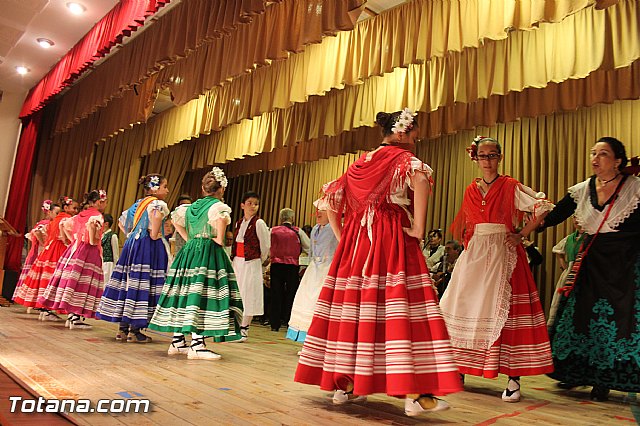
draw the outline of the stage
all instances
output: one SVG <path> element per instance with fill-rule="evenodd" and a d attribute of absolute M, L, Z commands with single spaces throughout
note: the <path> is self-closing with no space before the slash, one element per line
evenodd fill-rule
<path fill-rule="evenodd" d="M 171 338 L 166 334 L 148 331 L 155 341 L 150 344 L 119 343 L 114 340 L 117 324 L 93 320 L 87 321 L 95 327 L 90 331 L 67 330 L 63 322 L 39 322 L 37 313 L 28 315 L 22 306 L 0 308 L 1 329 L 0 364 L 14 377 L 45 398 L 87 399 L 95 402 L 102 399 L 150 399 L 150 412 L 121 414 L 75 413 L 69 416 L 80 425 L 170 425 L 183 424 L 206 425 L 361 425 L 365 424 L 404 425 L 424 424 L 451 425 L 520 425 L 528 423 L 539 425 L 630 425 L 640 419 L 640 409 L 636 396 L 613 391 L 608 402 L 589 401 L 589 387 L 566 391 L 557 388 L 553 380 L 543 376 L 522 379 L 523 399 L 518 403 L 505 403 L 499 398 L 507 379 L 492 380 L 467 377 L 465 391 L 443 398 L 454 407 L 448 411 L 411 418 L 404 416 L 402 400 L 380 395 L 371 396 L 365 404 L 333 406 L 330 393 L 292 381 L 300 345 L 284 339 L 285 332 L 275 333 L 254 323 L 248 343 L 207 344 L 224 357 L 218 361 L 188 361 L 186 355 L 169 357 L 166 352 Z"/>

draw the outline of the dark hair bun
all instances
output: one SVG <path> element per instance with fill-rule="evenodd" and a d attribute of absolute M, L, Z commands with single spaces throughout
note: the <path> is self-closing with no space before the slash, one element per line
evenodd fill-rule
<path fill-rule="evenodd" d="M 376 123 L 380 126 L 384 128 L 388 127 L 389 123 L 393 116 L 394 115 L 389 113 L 383 112 L 378 112 L 376 116 Z"/>

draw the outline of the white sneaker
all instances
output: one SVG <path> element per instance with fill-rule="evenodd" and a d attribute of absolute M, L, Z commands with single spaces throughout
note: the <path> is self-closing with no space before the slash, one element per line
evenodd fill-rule
<path fill-rule="evenodd" d="M 169 347 L 168 352 L 167 350 L 168 355 L 172 356 L 173 355 L 188 354 L 189 348 L 185 343 L 181 346 L 176 346 L 173 342 Z"/>
<path fill-rule="evenodd" d="M 502 400 L 506 402 L 519 402 L 521 398 L 520 385 L 519 381 L 509 378 L 507 388 L 503 392 L 502 396 Z M 511 390 L 508 387 L 515 388 L 517 385 L 517 389 Z"/>
<path fill-rule="evenodd" d="M 336 390 L 332 400 L 333 404 L 340 405 L 347 403 L 352 403 L 363 402 L 367 400 L 367 396 L 357 396 L 352 393 L 348 393 L 342 390 Z"/>
<path fill-rule="evenodd" d="M 419 401 L 421 399 L 405 398 L 405 414 L 412 417 L 419 415 L 423 413 L 428 413 L 442 411 L 446 410 L 450 408 L 449 404 L 443 400 L 431 396 L 433 402 L 436 404 L 429 408 L 423 408 Z M 425 399 L 429 397 L 427 397 L 421 397 Z"/>
<path fill-rule="evenodd" d="M 70 329 L 84 330 L 88 330 L 92 329 L 92 326 L 88 324 L 81 320 L 79 320 L 74 322 L 70 322 Z"/>
<path fill-rule="evenodd" d="M 61 318 L 57 315 L 51 312 L 46 312 L 43 318 L 43 321 L 48 321 L 57 322 L 61 321 Z"/>
<path fill-rule="evenodd" d="M 187 354 L 187 358 L 191 360 L 197 360 L 195 359 L 206 360 L 218 360 L 222 358 L 221 355 L 209 350 L 203 345 L 199 345 L 194 347 L 189 347 Z"/>

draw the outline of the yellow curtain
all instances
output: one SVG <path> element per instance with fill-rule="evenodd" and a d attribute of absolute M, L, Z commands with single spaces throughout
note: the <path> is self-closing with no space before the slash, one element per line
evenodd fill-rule
<path fill-rule="evenodd" d="M 590 106 L 600 103 L 610 103 L 616 100 L 640 98 L 640 61 L 636 61 L 632 66 L 609 71 L 596 71 L 584 79 L 570 80 L 541 89 L 532 88 L 502 96 L 494 95 L 487 99 L 482 99 L 470 104 L 455 104 L 442 107 L 435 111 L 418 115 L 421 136 L 429 139 L 482 125 L 490 126 L 500 122 L 509 122 L 525 117 L 533 117 L 564 111 L 573 111 L 581 107 Z M 371 127 L 360 127 L 352 131 L 340 133 L 336 136 L 326 136 L 298 143 L 292 141 L 285 146 L 227 163 L 225 167 L 230 177 L 259 171 L 273 170 L 295 163 L 311 161 L 357 150 L 369 149 L 377 145 L 379 138 L 379 129 Z M 194 154 L 194 168 L 203 167 L 206 160 L 215 147 L 199 143 Z"/>
<path fill-rule="evenodd" d="M 255 64 L 262 64 L 269 60 L 286 58 L 287 52 L 300 51 L 307 44 L 320 42 L 323 35 L 334 35 L 337 31 L 352 29 L 355 22 L 352 11 L 357 10 L 366 0 L 339 0 L 322 2 L 325 11 L 320 14 L 315 13 L 315 7 L 308 12 L 307 6 L 316 3 L 311 0 L 216 0 L 189 0 L 178 5 L 71 88 L 63 97 L 55 132 L 67 131 L 78 120 L 86 117 L 97 109 L 108 105 L 114 97 L 122 96 L 122 92 L 134 90 L 134 86 L 165 68 L 178 67 L 173 71 L 165 71 L 160 82 L 171 87 L 177 102 L 183 103 L 209 88 L 250 71 Z M 137 121 L 132 119 L 119 127 L 124 127 Z M 183 93 L 191 93 L 197 91 L 186 100 Z"/>
<path fill-rule="evenodd" d="M 486 1 L 461 2 L 416 0 L 360 24 L 352 31 L 338 33 L 336 37 L 328 37 L 319 45 L 312 45 L 302 53 L 292 56 L 287 60 L 274 62 L 269 66 L 260 66 L 248 75 L 246 65 L 232 71 L 228 68 L 239 62 L 229 61 L 218 55 L 229 50 L 226 37 L 203 45 L 195 52 L 161 70 L 157 85 L 169 87 L 177 104 L 183 104 L 209 88 L 215 87 L 181 110 L 168 112 L 152 122 L 149 145 L 158 149 L 223 127 L 277 108 L 288 108 L 295 102 L 303 102 L 310 96 L 323 94 L 329 90 L 359 83 L 366 79 L 412 63 L 420 63 L 468 48 L 480 47 L 488 40 L 504 40 L 512 29 L 529 30 L 547 22 L 556 22 L 591 5 L 594 1 L 566 1 L 551 7 L 540 2 Z M 141 121 L 118 114 L 121 120 L 117 128 L 127 129 L 129 125 Z M 58 120 L 69 128 L 73 123 L 67 115 L 73 114 L 73 108 L 62 108 L 66 116 Z M 300 51 L 294 46 L 287 46 L 267 58 L 282 59 L 285 50 Z M 277 10 L 295 14 L 295 18 L 310 19 L 300 15 L 301 9 L 281 8 Z M 113 128 L 103 128 L 98 141 L 112 133 Z M 291 22 L 274 13 L 270 21 Z M 69 104 L 76 105 L 72 95 L 80 96 L 81 92 L 69 93 Z M 232 39 L 244 43 L 253 38 L 238 36 Z M 170 140 L 157 139 L 157 134 L 170 134 Z M 230 50 L 243 51 L 248 49 L 236 46 Z M 237 31 L 253 31 L 251 25 Z M 257 65 L 264 65 L 266 61 L 256 61 Z M 511 49 L 522 53 L 525 48 Z M 305 44 L 315 40 L 305 39 Z M 220 87 L 227 80 L 234 80 Z M 98 121 L 98 129 L 104 126 Z"/>
<path fill-rule="evenodd" d="M 599 69 L 606 70 L 628 66 L 640 57 L 640 40 L 631 36 L 620 40 L 613 34 L 639 34 L 638 15 L 640 8 L 637 3 L 624 2 L 605 11 L 586 9 L 569 17 L 560 23 L 545 26 L 537 31 L 517 33 L 505 40 L 487 42 L 481 49 L 469 49 L 420 64 L 394 69 L 391 73 L 365 80 L 363 84 L 332 91 L 324 96 L 313 97 L 304 103 L 298 103 L 287 109 L 276 109 L 229 126 L 218 132 L 200 138 L 199 143 L 206 147 L 206 154 L 198 156 L 211 164 L 229 161 L 306 140 L 335 135 L 363 125 L 372 126 L 376 112 L 397 110 L 407 105 L 422 112 L 434 111 L 445 105 L 464 104 L 529 88 L 547 87 L 551 83 L 583 78 Z M 266 84 L 260 87 L 239 84 L 245 79 L 238 79 L 239 91 L 225 99 L 202 100 L 205 96 L 159 116 L 150 126 L 148 147 L 159 149 L 211 131 L 212 120 L 206 116 L 224 117 L 226 109 L 234 109 L 234 98 L 252 105 L 251 95 L 263 100 L 272 98 L 264 93 L 288 92 L 287 85 Z M 272 129 L 287 127 L 286 139 Z M 157 138 L 152 135 L 170 133 L 175 139 Z M 287 82 L 287 72 L 278 80 Z M 199 114 L 192 111 L 202 105 Z M 307 75 L 309 81 L 314 81 L 313 75 Z M 241 99 L 242 93 L 247 93 L 247 99 Z"/>
<path fill-rule="evenodd" d="M 515 122 L 499 124 L 491 127 L 482 127 L 418 143 L 415 155 L 432 166 L 434 170 L 435 187 L 427 208 L 427 229 L 440 228 L 446 231 L 446 239 L 451 238 L 449 228 L 461 204 L 465 188 L 479 174 L 476 165 L 470 160 L 465 150 L 477 133 L 493 137 L 501 142 L 505 157 L 498 172 L 510 175 L 534 189 L 545 192 L 550 200 L 557 201 L 565 195 L 568 187 L 587 178 L 591 173 L 588 151 L 598 138 L 605 136 L 617 137 L 626 145 L 628 156 L 640 155 L 640 100 L 602 104 L 576 111 L 532 118 L 524 118 Z M 348 154 L 303 164 L 297 164 L 273 171 L 241 176 L 230 179 L 225 198 L 237 215 L 241 194 L 248 190 L 256 190 L 262 197 L 260 214 L 271 225 L 275 225 L 280 208 L 291 207 L 297 212 L 297 224 L 313 223 L 310 218 L 314 210 L 312 203 L 316 199 L 323 184 L 340 176 L 360 154 Z M 571 231 L 569 222 L 531 237 L 544 255 L 545 262 L 538 272 L 536 278 L 544 306 L 548 309 L 555 283 L 560 273 L 550 248 Z M 204 171 L 191 173 L 182 189 L 194 194 Z"/>

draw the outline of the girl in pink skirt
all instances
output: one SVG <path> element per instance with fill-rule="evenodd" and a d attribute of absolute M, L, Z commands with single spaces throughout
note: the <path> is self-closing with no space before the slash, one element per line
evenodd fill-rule
<path fill-rule="evenodd" d="M 103 190 L 94 190 L 85 196 L 88 207 L 73 218 L 72 231 L 75 240 L 72 247 L 60 261 L 43 295 L 38 301 L 47 309 L 65 311 L 69 314 L 65 325 L 72 329 L 91 329 L 90 325 L 84 322 L 85 318 L 93 318 L 102 294 L 104 281 L 102 267 L 101 243 L 103 223 L 102 213 L 107 205 L 107 193 Z"/>

